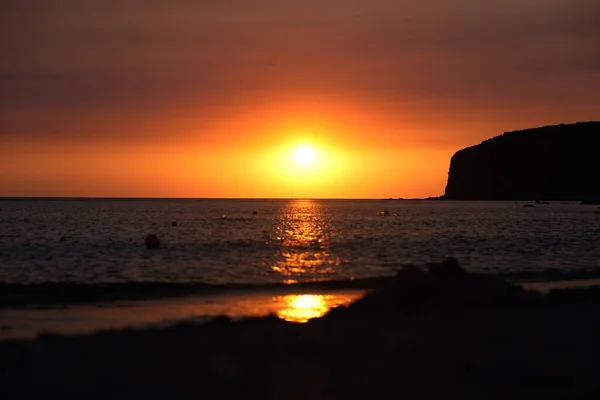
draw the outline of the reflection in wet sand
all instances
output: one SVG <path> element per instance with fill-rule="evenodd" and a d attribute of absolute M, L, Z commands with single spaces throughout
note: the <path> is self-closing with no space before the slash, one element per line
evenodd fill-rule
<path fill-rule="evenodd" d="M 329 246 L 332 233 L 329 218 L 322 208 L 321 204 L 311 200 L 294 200 L 284 209 L 273 230 L 271 242 L 279 248 L 275 256 L 275 260 L 270 267 L 271 270 L 284 276 L 283 283 L 293 283 L 300 281 L 328 279 L 336 270 L 340 263 L 339 258 L 330 252 Z"/>
<path fill-rule="evenodd" d="M 301 323 L 306 322 L 310 319 L 322 317 L 331 309 L 342 305 L 346 306 L 352 302 L 354 296 L 345 295 L 325 295 L 305 294 L 303 295 L 292 295 L 282 296 L 283 306 L 277 313 L 278 317 L 290 322 L 297 322 Z"/>
<path fill-rule="evenodd" d="M 243 293 L 220 296 L 212 296 L 181 298 L 135 302 L 77 305 L 64 308 L 48 309 L 21 308 L 9 309 L 0 309 L 0 317 L 3 327 L 0 331 L 0 339 L 36 337 L 42 331 L 67 334 L 91 332 L 99 330 L 159 324 L 168 326 L 183 320 L 195 323 L 200 323 L 212 317 L 223 315 L 236 319 L 247 317 L 260 317 L 272 314 L 290 322 L 305 322 L 312 318 L 321 317 L 333 307 L 346 306 L 365 295 L 363 290 L 346 290 L 319 294 L 265 293 Z"/>

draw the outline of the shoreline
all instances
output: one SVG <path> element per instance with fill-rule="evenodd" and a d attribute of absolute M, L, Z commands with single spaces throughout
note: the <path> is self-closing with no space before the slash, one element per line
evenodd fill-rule
<path fill-rule="evenodd" d="M 84 334 L 115 329 L 154 327 L 187 322 L 203 323 L 217 316 L 223 316 L 237 320 L 245 318 L 262 317 L 273 314 L 286 319 L 282 314 L 289 312 L 309 319 L 321 317 L 336 307 L 347 307 L 363 297 L 389 289 L 397 280 L 396 276 L 381 277 L 349 280 L 307 282 L 292 284 L 235 285 L 171 284 L 157 282 L 89 285 L 67 284 L 5 285 L 0 292 L 0 320 L 5 321 L 0 327 L 0 341 L 14 339 L 32 339 L 41 334 Z M 493 279 L 536 293 L 549 294 L 556 290 L 586 288 L 600 285 L 600 270 L 577 270 L 567 271 L 548 269 L 543 271 L 496 274 L 468 273 L 471 278 L 484 280 Z M 290 304 L 291 300 L 304 297 L 305 305 L 300 307 Z M 424 270 L 436 269 L 436 264 L 430 264 Z M 48 297 L 43 296 L 51 293 L 55 295 Z"/>
<path fill-rule="evenodd" d="M 35 305 L 0 308 L 0 320 L 5 322 L 0 326 L 0 342 L 4 340 L 30 340 L 42 335 L 76 335 L 122 329 L 143 329 L 172 326 L 183 323 L 196 324 L 208 323 L 213 318 L 224 316 L 236 321 L 248 318 L 264 317 L 275 314 L 278 318 L 294 322 L 306 322 L 311 319 L 321 318 L 336 307 L 348 307 L 365 296 L 384 287 L 374 288 L 328 288 L 310 286 L 302 288 L 293 286 L 257 291 L 234 290 L 198 295 L 154 298 L 145 300 L 114 300 L 86 303 Z M 561 280 L 514 283 L 526 290 L 548 295 L 553 290 L 586 288 L 600 285 L 600 279 Z M 298 300 L 306 304 L 293 304 Z"/>
<path fill-rule="evenodd" d="M 364 291 L 384 288 L 394 281 L 394 275 L 374 277 L 338 280 L 325 280 L 291 283 L 237 284 L 214 284 L 199 282 L 190 283 L 166 282 L 123 282 L 84 284 L 72 282 L 52 282 L 29 284 L 18 284 L 0 283 L 0 309 L 20 307 L 87 304 L 101 303 L 115 301 L 139 301 L 198 296 L 215 296 L 234 292 L 263 293 L 296 293 L 308 291 L 347 290 L 355 289 Z M 498 273 L 469 273 L 473 276 L 492 277 L 506 280 L 508 282 L 518 284 L 553 282 L 582 281 L 600 279 L 600 268 L 561 269 L 549 268 L 537 271 L 504 272 Z"/>

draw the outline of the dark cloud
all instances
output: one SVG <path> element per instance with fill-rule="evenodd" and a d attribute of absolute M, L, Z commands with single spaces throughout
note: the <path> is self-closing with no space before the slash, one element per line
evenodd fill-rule
<path fill-rule="evenodd" d="M 425 2 L 383 0 L 367 2 L 357 0 L 333 1 L 229 0 L 225 1 L 157 0 L 120 1 L 94 0 L 17 0 L 0 2 L 0 111 L 59 109 L 65 110 L 178 108 L 192 104 L 201 110 L 227 105 L 229 99 L 239 97 L 252 98 L 265 93 L 321 92 L 347 95 L 371 102 L 405 102 L 407 98 L 443 106 L 469 106 L 504 107 L 508 104 L 543 104 L 570 103 L 570 107 L 600 102 L 600 6 L 596 0 L 453 1 L 441 0 Z M 5 118 L 0 134 L 18 129 Z"/>

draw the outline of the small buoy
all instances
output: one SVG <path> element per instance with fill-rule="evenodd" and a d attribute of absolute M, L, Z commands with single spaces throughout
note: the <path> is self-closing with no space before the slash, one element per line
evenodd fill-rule
<path fill-rule="evenodd" d="M 257 215 L 257 211 L 253 211 L 253 215 Z"/>
<path fill-rule="evenodd" d="M 24 222 L 29 222 L 29 220 L 30 219 L 26 218 L 25 217 Z"/>
<path fill-rule="evenodd" d="M 160 246 L 160 242 L 157 236 L 153 234 L 149 234 L 145 239 L 145 242 L 146 248 L 151 249 L 158 249 Z"/>
<path fill-rule="evenodd" d="M 388 210 L 384 210 L 384 211 L 379 212 L 379 216 L 389 216 L 390 214 Z"/>
<path fill-rule="evenodd" d="M 176 221 L 172 222 L 171 226 L 172 225 L 174 227 L 178 226 L 177 222 Z"/>
<path fill-rule="evenodd" d="M 52 256 L 48 256 L 47 259 L 49 261 L 53 259 L 53 257 Z"/>
<path fill-rule="evenodd" d="M 68 238 L 65 236 L 61 236 L 60 239 L 61 242 L 63 242 L 67 241 Z"/>

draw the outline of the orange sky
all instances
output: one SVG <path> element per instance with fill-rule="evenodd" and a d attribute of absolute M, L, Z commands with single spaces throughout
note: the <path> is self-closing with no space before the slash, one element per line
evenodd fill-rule
<path fill-rule="evenodd" d="M 123 2 L 59 0 L 55 2 L 28 0 L 0 3 L 0 111 L 0 196 L 218 197 L 290 197 L 351 198 L 424 197 L 443 194 L 450 156 L 457 150 L 506 131 L 542 125 L 600 119 L 600 26 L 597 22 L 600 8 L 595 0 L 541 0 L 492 2 L 435 0 L 427 6 L 406 0 L 295 2 L 290 0 L 228 1 L 223 2 L 178 0 L 167 2 L 155 0 Z M 317 152 L 316 164 L 306 167 L 295 165 L 290 154 L 295 144 L 311 143 Z"/>

